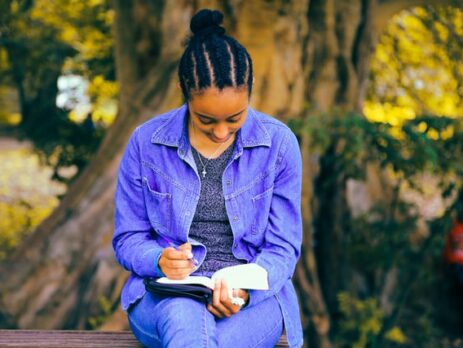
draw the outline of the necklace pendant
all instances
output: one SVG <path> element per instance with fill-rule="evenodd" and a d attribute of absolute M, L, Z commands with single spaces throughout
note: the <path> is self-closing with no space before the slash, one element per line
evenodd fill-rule
<path fill-rule="evenodd" d="M 205 178 L 205 177 L 207 173 L 204 167 L 202 173 L 203 178 Z"/>

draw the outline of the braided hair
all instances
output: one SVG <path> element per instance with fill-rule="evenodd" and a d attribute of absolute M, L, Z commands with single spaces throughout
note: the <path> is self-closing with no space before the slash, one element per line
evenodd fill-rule
<path fill-rule="evenodd" d="M 249 97 L 251 94 L 253 78 L 252 61 L 250 56 L 246 49 L 235 39 L 225 34 L 225 30 L 221 25 L 223 19 L 223 15 L 220 11 L 207 9 L 203 9 L 196 13 L 193 17 L 190 24 L 190 28 L 193 34 L 188 40 L 186 47 L 179 64 L 178 75 L 183 95 L 186 101 L 191 100 L 191 92 L 200 92 L 209 87 L 215 87 L 221 90 L 227 87 L 232 87 L 236 88 L 247 87 Z"/>

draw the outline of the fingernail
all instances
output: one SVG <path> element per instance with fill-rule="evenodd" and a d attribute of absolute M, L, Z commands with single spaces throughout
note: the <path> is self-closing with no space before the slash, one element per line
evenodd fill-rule
<path fill-rule="evenodd" d="M 191 252 L 187 252 L 187 258 L 192 259 L 193 258 L 193 254 Z"/>

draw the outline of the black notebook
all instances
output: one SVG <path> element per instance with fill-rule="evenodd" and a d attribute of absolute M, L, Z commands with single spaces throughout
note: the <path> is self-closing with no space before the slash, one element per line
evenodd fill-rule
<path fill-rule="evenodd" d="M 156 278 L 145 278 L 144 282 L 146 290 L 152 293 L 163 296 L 168 297 L 175 297 L 177 296 L 188 297 L 201 302 L 208 304 L 212 302 L 213 290 L 208 287 L 202 285 L 194 284 L 166 284 L 158 282 Z"/>
<path fill-rule="evenodd" d="M 227 283 L 231 299 L 232 297 L 232 288 L 243 289 L 268 290 L 268 275 L 266 270 L 262 267 L 254 263 L 242 264 L 223 268 L 214 273 L 210 278 L 205 276 L 189 276 L 183 279 L 177 280 L 168 279 L 167 277 L 157 278 L 145 278 L 144 282 L 146 290 L 153 293 L 164 296 L 183 296 L 192 298 L 205 303 L 210 303 L 212 300 L 212 294 L 216 279 L 224 279 Z"/>

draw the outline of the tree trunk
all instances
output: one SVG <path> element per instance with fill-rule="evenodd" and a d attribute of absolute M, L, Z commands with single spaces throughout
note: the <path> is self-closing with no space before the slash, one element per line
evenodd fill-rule
<path fill-rule="evenodd" d="M 368 70 L 368 58 L 374 46 L 375 31 L 381 27 L 375 19 L 383 14 L 374 0 L 231 1 L 186 1 L 113 0 L 115 11 L 116 64 L 120 89 L 119 113 L 95 157 L 69 190 L 59 206 L 0 268 L 0 327 L 39 328 L 60 328 L 79 329 L 88 327 L 88 319 L 102 313 L 101 300 L 106 299 L 117 308 L 121 289 L 127 275 L 115 261 L 111 243 L 113 228 L 113 202 L 118 164 L 133 127 L 155 115 L 181 104 L 180 92 L 177 88 L 176 67 L 183 48 L 181 43 L 187 33 L 189 21 L 194 12 L 205 6 L 221 9 L 225 14 L 227 30 L 247 47 L 254 61 L 256 81 L 252 101 L 253 107 L 282 119 L 310 117 L 310 113 L 338 107 L 348 110 L 361 110 Z M 333 305 L 337 291 L 343 287 L 343 271 L 338 267 L 344 241 L 344 231 L 338 229 L 346 207 L 343 190 L 335 188 L 318 203 L 319 212 L 329 213 L 332 224 L 314 232 L 312 179 L 317 175 L 323 179 L 323 170 L 312 165 L 307 136 L 300 135 L 304 163 L 303 212 L 305 235 L 301 260 L 297 268 L 295 279 L 300 298 L 305 334 L 310 346 L 331 347 L 329 310 Z M 314 237 L 320 241 L 316 259 L 312 241 Z M 401 2 L 396 1 L 384 2 L 383 6 Z M 325 284 L 320 285 L 318 273 Z"/>

